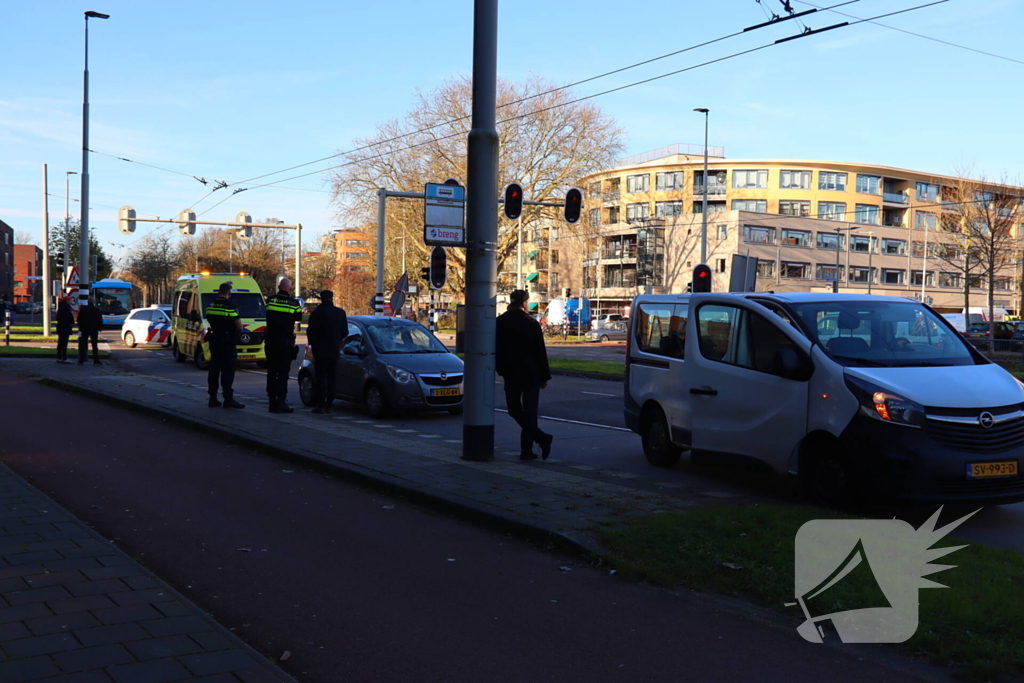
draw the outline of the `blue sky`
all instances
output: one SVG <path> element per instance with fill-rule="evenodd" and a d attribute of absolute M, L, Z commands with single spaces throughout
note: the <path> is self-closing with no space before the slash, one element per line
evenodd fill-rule
<path fill-rule="evenodd" d="M 80 171 L 83 11 L 110 13 L 110 20 L 90 20 L 91 149 L 196 176 L 233 183 L 347 150 L 355 138 L 372 134 L 376 123 L 405 114 L 416 94 L 471 71 L 472 2 L 428 3 L 395 0 L 388 4 L 301 0 L 292 2 L 98 0 L 94 3 L 51 1 L 7 4 L 3 11 L 5 67 L 0 72 L 0 218 L 18 229 L 41 233 L 41 164 L 50 164 L 51 221 L 63 216 L 64 171 Z M 883 24 L 1021 61 L 999 59 L 866 23 L 804 38 L 595 99 L 627 132 L 627 153 L 633 154 L 676 142 L 702 143 L 703 120 L 692 108 L 710 108 L 710 144 L 724 146 L 729 158 L 803 158 L 869 162 L 944 174 L 966 164 L 991 177 L 1024 178 L 1024 137 L 1020 132 L 1024 51 L 1020 42 L 1024 3 L 1010 0 L 952 1 L 882 20 Z M 641 6 L 618 2 L 556 3 L 523 0 L 500 5 L 499 74 L 512 80 L 539 74 L 561 85 L 726 35 L 765 20 L 764 8 L 782 13 L 779 0 L 722 0 L 704 3 L 650 0 Z M 106 251 L 115 255 L 155 227 L 141 222 L 135 235 L 124 237 L 116 229 L 116 208 L 130 203 L 141 217 L 172 217 L 210 192 L 194 179 L 92 154 L 90 162 L 92 223 Z M 238 211 L 300 223 L 313 234 L 338 228 L 321 173 L 281 185 L 238 193 L 203 216 L 212 221 L 230 221 Z M 801 30 L 792 20 L 580 86 L 577 95 L 588 95 L 766 44 Z M 863 19 L 918 4 L 913 1 L 861 0 L 838 9 Z M 804 20 L 813 29 L 850 19 L 820 12 Z M 228 195 L 220 189 L 195 207 L 199 214 Z M 327 167 L 325 162 L 261 182 Z M 78 198 L 78 178 L 72 175 L 71 198 Z"/>

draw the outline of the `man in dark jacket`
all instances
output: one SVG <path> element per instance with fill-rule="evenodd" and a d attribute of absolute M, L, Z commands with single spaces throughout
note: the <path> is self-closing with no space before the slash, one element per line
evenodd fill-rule
<path fill-rule="evenodd" d="M 101 365 L 98 352 L 98 335 L 103 323 L 102 314 L 94 304 L 91 296 L 86 301 L 86 305 L 80 307 L 78 316 L 79 338 L 79 346 L 78 365 L 85 364 L 88 353 L 88 346 L 91 341 L 94 365 Z"/>
<path fill-rule="evenodd" d="M 58 362 L 63 363 L 67 363 L 67 351 L 69 340 L 75 321 L 74 314 L 66 295 L 60 298 L 58 303 L 56 319 L 58 340 L 57 349 Z"/>
<path fill-rule="evenodd" d="M 312 412 L 319 414 L 330 414 L 335 390 L 335 378 L 337 365 L 343 341 L 348 334 L 347 316 L 344 310 L 333 304 L 333 291 L 325 290 L 320 293 L 321 303 L 310 315 L 307 327 L 307 341 L 313 352 L 315 373 L 315 407 Z"/>
<path fill-rule="evenodd" d="M 233 383 L 237 360 L 236 340 L 242 326 L 237 308 L 230 298 L 232 282 L 224 282 L 218 288 L 218 295 L 205 311 L 205 315 L 210 327 L 207 337 L 210 353 L 208 379 L 209 407 L 221 407 L 221 402 L 217 400 L 218 383 L 223 393 L 223 408 L 240 409 L 246 406 L 233 398 Z"/>
<path fill-rule="evenodd" d="M 269 400 L 269 412 L 274 413 L 291 413 L 295 411 L 286 403 L 289 374 L 295 346 L 295 323 L 302 320 L 301 304 L 291 296 L 293 282 L 284 276 L 279 283 L 279 291 L 266 301 L 267 319 L 265 339 L 265 349 L 267 364 L 267 392 Z"/>
<path fill-rule="evenodd" d="M 539 394 L 551 378 L 542 331 L 538 322 L 526 312 L 529 295 L 525 290 L 516 290 L 511 293 L 507 311 L 496 319 L 496 373 L 503 377 L 507 409 L 509 414 L 521 427 L 521 460 L 537 459 L 532 449 L 534 443 L 540 445 L 542 459 L 548 459 L 554 435 L 544 433 L 538 426 Z"/>

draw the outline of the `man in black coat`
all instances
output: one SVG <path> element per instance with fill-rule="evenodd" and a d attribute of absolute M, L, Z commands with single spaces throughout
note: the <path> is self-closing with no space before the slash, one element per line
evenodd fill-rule
<path fill-rule="evenodd" d="M 302 320 L 301 304 L 291 296 L 293 282 L 284 276 L 278 284 L 279 291 L 266 301 L 266 319 L 265 348 L 267 367 L 267 390 L 270 413 L 291 413 L 295 411 L 287 404 L 288 380 L 295 347 L 295 323 Z"/>
<path fill-rule="evenodd" d="M 503 377 L 507 409 L 509 414 L 521 427 L 521 460 L 531 460 L 537 457 L 533 452 L 533 443 L 540 445 L 542 459 L 548 459 L 554 435 L 544 433 L 538 426 L 539 394 L 551 378 L 543 335 L 539 323 L 525 311 L 530 295 L 524 290 L 516 290 L 511 293 L 507 311 L 496 319 L 496 373 Z"/>
<path fill-rule="evenodd" d="M 79 344 L 78 365 L 85 364 L 88 354 L 88 346 L 91 341 L 93 360 L 94 365 L 101 365 L 98 352 L 98 335 L 103 323 L 102 314 L 94 304 L 91 296 L 86 301 L 85 305 L 81 306 L 78 314 Z"/>
<path fill-rule="evenodd" d="M 321 303 L 310 315 L 307 327 L 307 341 L 313 352 L 315 375 L 315 407 L 312 412 L 319 414 L 330 414 L 335 390 L 336 369 L 343 341 L 348 334 L 347 316 L 344 310 L 333 304 L 333 291 L 325 290 L 320 293 Z"/>
<path fill-rule="evenodd" d="M 67 351 L 69 340 L 75 321 L 74 314 L 66 295 L 60 298 L 58 303 L 56 319 L 58 340 L 57 349 L 58 362 L 63 363 L 67 363 Z"/>

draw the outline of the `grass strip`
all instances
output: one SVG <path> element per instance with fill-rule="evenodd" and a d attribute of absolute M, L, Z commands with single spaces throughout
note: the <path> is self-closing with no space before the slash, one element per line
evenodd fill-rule
<path fill-rule="evenodd" d="M 549 358 L 549 365 L 551 369 L 569 372 L 591 372 L 615 375 L 620 376 L 624 376 L 624 365 L 622 362 L 606 361 L 598 361 L 562 358 Z"/>
<path fill-rule="evenodd" d="M 0 345 L 0 357 L 5 356 L 29 356 L 56 357 L 56 348 L 44 348 L 21 346 L 8 346 Z M 69 347 L 69 358 L 77 359 L 77 345 L 73 348 Z M 101 350 L 100 355 L 101 358 L 107 358 L 109 354 Z"/>
<path fill-rule="evenodd" d="M 783 603 L 794 602 L 794 539 L 799 528 L 808 520 L 852 518 L 815 507 L 749 504 L 736 506 L 714 506 L 678 513 L 662 513 L 631 519 L 622 527 L 599 530 L 599 541 L 607 553 L 606 560 L 626 579 L 738 595 L 803 620 L 799 606 L 785 607 Z M 968 546 L 935 562 L 956 567 L 927 577 L 950 588 L 919 590 L 920 620 L 916 634 L 899 647 L 937 662 L 955 667 L 959 675 L 974 680 L 990 680 L 1024 671 L 1024 651 L 1020 639 L 1024 621 L 1024 555 L 971 542 Z M 878 605 L 864 600 L 879 591 L 877 585 L 852 578 L 835 584 L 824 597 L 833 604 L 817 613 L 830 613 Z M 945 537 L 936 547 L 963 545 L 968 542 Z"/>

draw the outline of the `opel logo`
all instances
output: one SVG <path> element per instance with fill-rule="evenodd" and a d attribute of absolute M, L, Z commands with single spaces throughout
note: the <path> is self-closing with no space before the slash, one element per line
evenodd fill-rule
<path fill-rule="evenodd" d="M 994 417 L 991 413 L 986 411 L 981 413 L 978 417 L 978 421 L 981 427 L 985 429 L 988 429 L 992 427 L 995 421 Z"/>
<path fill-rule="evenodd" d="M 442 380 L 446 380 L 448 376 L 447 377 L 447 373 L 443 372 L 441 373 L 440 374 L 440 379 Z"/>
<path fill-rule="evenodd" d="M 240 341 L 244 344 L 249 344 L 251 339 L 250 335 L 246 334 L 242 334 L 241 336 L 240 334 Z"/>

